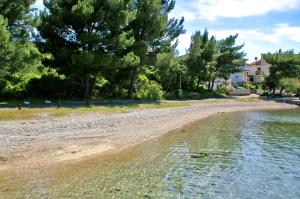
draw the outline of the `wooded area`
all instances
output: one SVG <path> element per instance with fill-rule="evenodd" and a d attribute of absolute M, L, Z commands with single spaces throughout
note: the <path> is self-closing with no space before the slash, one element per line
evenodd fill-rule
<path fill-rule="evenodd" d="M 184 18 L 170 18 L 169 13 L 175 8 L 175 0 L 44 0 L 45 9 L 39 12 L 33 9 L 34 0 L 2 0 L 0 6 L 0 99 L 21 99 L 26 98 L 61 99 L 117 98 L 158 99 L 165 97 L 173 97 L 179 88 L 189 92 L 197 92 L 206 96 L 215 95 L 213 90 L 215 80 L 219 78 L 227 80 L 231 74 L 239 71 L 241 66 L 246 63 L 245 54 L 242 50 L 243 45 L 236 45 L 237 35 L 230 35 L 226 38 L 219 40 L 214 36 L 210 36 L 207 30 L 194 33 L 187 55 L 179 56 L 176 47 L 178 43 L 178 37 L 185 32 L 184 25 Z M 266 57 L 267 61 L 274 65 L 272 72 L 267 81 L 267 87 L 274 91 L 282 79 L 299 77 L 299 60 L 289 56 L 285 58 Z"/>

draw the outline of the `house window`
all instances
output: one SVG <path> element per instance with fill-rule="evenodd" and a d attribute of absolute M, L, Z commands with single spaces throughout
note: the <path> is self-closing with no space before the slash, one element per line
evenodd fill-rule
<path fill-rule="evenodd" d="M 254 75 L 249 75 L 248 77 L 248 81 L 253 83 L 255 79 Z"/>

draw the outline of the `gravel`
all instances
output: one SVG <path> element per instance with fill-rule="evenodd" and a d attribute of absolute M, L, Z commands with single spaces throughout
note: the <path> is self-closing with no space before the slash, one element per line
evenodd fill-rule
<path fill-rule="evenodd" d="M 7 167 L 9 164 L 27 160 L 39 160 L 46 155 L 51 161 L 60 160 L 72 159 L 72 154 L 82 153 L 82 156 L 73 156 L 77 158 L 75 159 L 103 152 L 104 150 L 99 149 L 99 144 L 112 147 L 104 148 L 108 150 L 117 149 L 122 149 L 142 142 L 161 135 L 169 131 L 180 128 L 189 123 L 214 114 L 226 112 L 251 110 L 262 109 L 278 109 L 293 108 L 296 106 L 279 103 L 265 101 L 248 103 L 233 101 L 226 101 L 217 103 L 202 103 L 187 107 L 155 109 L 141 109 L 126 113 L 93 113 L 56 118 L 52 117 L 42 117 L 30 120 L 8 121 L 0 121 L 0 171 L 1 169 L 1 164 Z M 84 153 L 85 148 L 89 148 L 89 153 Z M 68 154 L 67 158 L 56 158 Z M 95 147 L 91 154 L 91 147 Z"/>

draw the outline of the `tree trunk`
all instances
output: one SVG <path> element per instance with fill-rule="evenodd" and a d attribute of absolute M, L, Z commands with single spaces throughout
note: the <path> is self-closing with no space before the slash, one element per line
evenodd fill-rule
<path fill-rule="evenodd" d="M 131 78 L 130 85 L 128 92 L 128 97 L 131 98 L 132 98 L 136 88 L 135 89 L 136 85 L 136 82 L 138 77 L 139 69 L 138 67 L 133 70 Z"/>
<path fill-rule="evenodd" d="M 211 90 L 213 90 L 214 89 L 215 79 L 212 80 Z"/>
<path fill-rule="evenodd" d="M 282 95 L 284 88 L 285 87 L 281 87 L 280 94 Z"/>
<path fill-rule="evenodd" d="M 208 90 L 212 89 L 211 88 L 211 81 L 209 79 L 208 84 Z"/>
<path fill-rule="evenodd" d="M 85 74 L 84 77 L 84 99 L 87 100 L 88 103 L 90 96 L 90 76 L 89 74 Z"/>

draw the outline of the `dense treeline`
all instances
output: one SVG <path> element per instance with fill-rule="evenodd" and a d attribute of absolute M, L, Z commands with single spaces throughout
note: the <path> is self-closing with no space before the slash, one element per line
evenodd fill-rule
<path fill-rule="evenodd" d="M 187 55 L 178 56 L 176 49 L 178 37 L 185 32 L 183 24 L 185 19 L 168 18 L 175 6 L 175 0 L 48 0 L 44 1 L 45 9 L 38 14 L 32 7 L 34 0 L 2 0 L 0 6 L 0 98 L 83 98 L 87 99 L 91 97 L 114 98 L 134 98 L 159 99 L 165 96 L 172 97 L 177 89 L 182 88 L 186 91 L 201 93 L 213 92 L 215 80 L 222 78 L 228 80 L 231 74 L 239 71 L 241 65 L 245 63 L 245 54 L 242 50 L 243 45 L 236 45 L 237 35 L 231 35 L 221 40 L 209 35 L 208 31 L 198 31 L 191 37 L 192 41 Z"/>
<path fill-rule="evenodd" d="M 279 50 L 279 51 L 273 54 L 267 54 L 263 55 L 263 58 L 273 66 L 270 69 L 270 74 L 266 79 L 266 85 L 272 92 L 274 95 L 277 88 L 280 88 L 280 94 L 281 92 L 282 94 L 283 90 L 288 90 L 294 92 L 298 92 L 295 90 L 299 89 L 300 67 L 300 54 L 295 54 L 293 50 L 282 52 L 282 50 Z"/>

